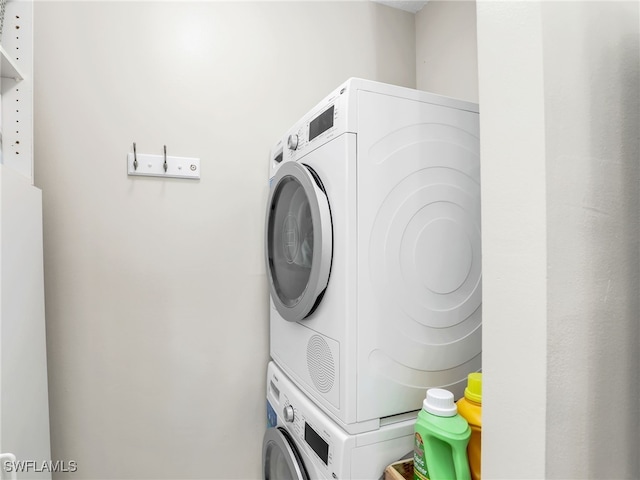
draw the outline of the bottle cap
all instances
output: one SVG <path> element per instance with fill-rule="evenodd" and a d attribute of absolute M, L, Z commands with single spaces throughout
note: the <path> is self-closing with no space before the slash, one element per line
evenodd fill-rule
<path fill-rule="evenodd" d="M 464 393 L 465 398 L 469 400 L 477 403 L 482 404 L 482 373 L 478 372 L 468 374 L 468 383 Z"/>
<path fill-rule="evenodd" d="M 454 401 L 454 397 L 452 393 L 446 390 L 434 388 L 427 391 L 425 400 L 423 402 L 423 409 L 431 414 L 442 417 L 451 417 L 457 415 L 457 407 Z"/>

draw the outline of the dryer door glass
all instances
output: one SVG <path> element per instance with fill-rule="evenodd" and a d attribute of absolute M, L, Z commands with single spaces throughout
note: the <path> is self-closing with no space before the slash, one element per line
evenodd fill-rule
<path fill-rule="evenodd" d="M 273 226 L 271 234 L 272 272 L 275 288 L 280 299 L 287 307 L 291 307 L 299 302 L 308 284 L 312 266 L 313 246 L 313 225 L 309 200 L 304 188 L 295 177 L 287 176 L 279 183 L 277 193 L 274 198 L 272 218 Z"/>
<path fill-rule="evenodd" d="M 272 182 L 268 205 L 265 244 L 272 299 L 277 309 L 285 320 L 294 321 L 301 320 L 310 315 L 317 306 L 327 286 L 330 272 L 332 252 L 332 226 L 328 199 L 319 178 L 309 167 L 295 162 L 286 162 L 278 171 Z"/>
<path fill-rule="evenodd" d="M 263 472 L 264 480 L 308 480 L 308 475 L 297 450 L 290 437 L 284 429 L 280 428 L 267 428 L 263 442 Z"/>

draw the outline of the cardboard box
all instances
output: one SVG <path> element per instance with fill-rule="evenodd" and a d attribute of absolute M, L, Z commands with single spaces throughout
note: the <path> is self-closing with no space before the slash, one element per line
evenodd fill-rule
<path fill-rule="evenodd" d="M 413 458 L 407 459 L 396 462 L 386 467 L 385 471 L 384 480 L 413 480 L 414 472 Z"/>

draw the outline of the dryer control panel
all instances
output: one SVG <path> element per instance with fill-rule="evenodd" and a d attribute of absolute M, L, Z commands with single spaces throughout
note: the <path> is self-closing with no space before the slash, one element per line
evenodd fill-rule
<path fill-rule="evenodd" d="M 306 154 L 345 132 L 349 131 L 348 126 L 348 104 L 351 100 L 349 94 L 351 85 L 347 82 L 336 89 L 315 106 L 312 110 L 288 131 L 285 137 L 284 160 L 297 160 Z"/>

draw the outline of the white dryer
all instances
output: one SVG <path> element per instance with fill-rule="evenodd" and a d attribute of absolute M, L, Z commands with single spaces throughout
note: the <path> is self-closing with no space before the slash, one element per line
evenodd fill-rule
<path fill-rule="evenodd" d="M 461 397 L 468 372 L 481 370 L 481 270 L 479 133 L 477 105 L 420 91 L 352 78 L 332 92 L 301 119 L 273 149 L 270 160 L 270 183 L 265 232 L 267 270 L 271 293 L 270 334 L 270 355 L 294 382 L 349 433 L 378 429 L 382 418 L 420 409 L 427 387 L 445 387 Z"/>
<path fill-rule="evenodd" d="M 263 479 L 268 480 L 354 480 L 358 479 L 375 480 L 382 477 L 385 467 L 413 450 L 414 420 L 405 420 L 382 426 L 379 430 L 355 435 L 348 434 L 325 414 L 298 389 L 274 363 L 270 361 L 267 378 L 267 415 L 268 427 L 263 438 Z"/>

